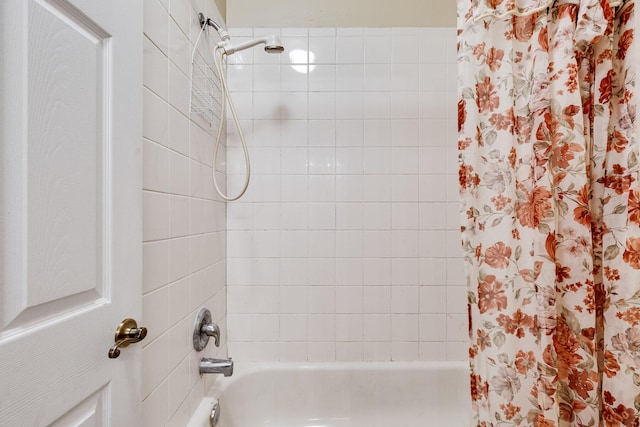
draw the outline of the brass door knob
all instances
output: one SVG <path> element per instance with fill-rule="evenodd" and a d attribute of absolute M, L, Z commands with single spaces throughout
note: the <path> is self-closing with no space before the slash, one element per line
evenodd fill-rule
<path fill-rule="evenodd" d="M 115 337 L 115 344 L 109 349 L 108 356 L 113 359 L 117 358 L 120 354 L 120 349 L 126 347 L 130 344 L 138 342 L 144 339 L 147 334 L 147 328 L 143 327 L 138 327 L 137 323 L 134 319 L 128 318 L 123 320 L 116 330 Z"/>

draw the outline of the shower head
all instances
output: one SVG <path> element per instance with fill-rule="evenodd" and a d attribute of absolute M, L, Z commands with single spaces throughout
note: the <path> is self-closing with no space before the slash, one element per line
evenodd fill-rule
<path fill-rule="evenodd" d="M 284 47 L 281 42 L 278 36 L 272 35 L 258 38 L 233 46 L 228 40 L 224 40 L 217 45 L 224 50 L 227 55 L 230 55 L 239 51 L 261 44 L 265 44 L 265 52 L 273 54 L 276 53 L 281 53 L 284 51 Z"/>
<path fill-rule="evenodd" d="M 284 47 L 281 42 L 279 38 L 279 37 L 272 35 L 268 37 L 267 38 L 264 48 L 265 52 L 272 54 L 279 54 L 283 52 L 284 51 Z"/>

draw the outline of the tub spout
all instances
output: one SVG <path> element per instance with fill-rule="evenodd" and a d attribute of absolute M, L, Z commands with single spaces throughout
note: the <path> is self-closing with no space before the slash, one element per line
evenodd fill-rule
<path fill-rule="evenodd" d="M 221 373 L 226 377 L 233 375 L 233 368 L 234 364 L 231 358 L 227 359 L 202 358 L 200 362 L 199 371 L 200 374 L 217 374 Z"/>

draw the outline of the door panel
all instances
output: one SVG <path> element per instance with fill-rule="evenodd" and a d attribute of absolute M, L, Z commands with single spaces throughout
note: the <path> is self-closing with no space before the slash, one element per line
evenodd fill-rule
<path fill-rule="evenodd" d="M 0 425 L 138 425 L 140 418 L 140 344 L 127 347 L 118 359 L 108 359 L 107 352 L 114 342 L 114 331 L 123 318 L 141 316 L 141 109 L 142 5 L 137 1 L 4 0 L 0 2 L 0 100 L 0 333 Z"/>
<path fill-rule="evenodd" d="M 27 126 L 20 150 L 23 159 L 15 167 L 17 190 L 15 196 L 27 215 L 24 227 L 17 229 L 13 238 L 25 246 L 10 262 L 29 267 L 15 271 L 16 276 L 7 277 L 5 286 L 12 295 L 21 295 L 20 302 L 4 313 L 2 333 L 6 333 L 31 323 L 47 320 L 67 311 L 93 303 L 104 303 L 105 287 L 104 272 L 109 270 L 104 256 L 109 253 L 109 241 L 103 234 L 110 207 L 103 176 L 111 143 L 103 130 L 103 120 L 108 122 L 111 100 L 105 89 L 109 87 L 105 65 L 110 63 L 109 39 L 107 33 L 82 24 L 87 20 L 75 9 L 64 9 L 50 4 L 33 2 L 28 10 L 29 34 L 20 55 L 27 60 L 26 75 L 26 99 L 24 116 Z"/>

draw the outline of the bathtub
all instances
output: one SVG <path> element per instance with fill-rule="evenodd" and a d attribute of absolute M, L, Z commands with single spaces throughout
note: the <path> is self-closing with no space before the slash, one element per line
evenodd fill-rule
<path fill-rule="evenodd" d="M 212 406 L 218 401 L 220 409 L 220 418 L 216 427 L 466 427 L 470 425 L 470 406 L 467 362 L 366 362 L 362 363 L 236 363 L 233 376 L 218 379 L 210 392 L 202 401 L 187 427 L 208 427 Z"/>

